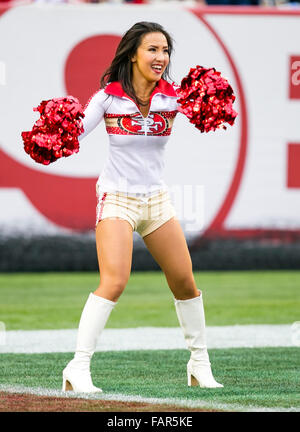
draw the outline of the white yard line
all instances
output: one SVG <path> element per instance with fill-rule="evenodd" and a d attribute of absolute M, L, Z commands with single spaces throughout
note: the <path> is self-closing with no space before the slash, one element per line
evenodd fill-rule
<path fill-rule="evenodd" d="M 0 385 L 0 391 L 3 391 L 11 393 L 26 394 L 41 396 L 57 397 L 86 399 L 91 400 L 105 400 L 131 402 L 135 402 L 155 404 L 162 404 L 173 405 L 188 408 L 192 408 L 213 409 L 223 411 L 261 412 L 299 412 L 299 408 L 295 407 L 291 407 L 287 408 L 281 407 L 268 408 L 264 407 L 250 405 L 248 406 L 244 406 L 240 404 L 232 404 L 222 403 L 214 401 L 181 399 L 177 398 L 154 398 L 114 393 L 87 394 L 81 393 L 81 394 L 70 391 L 66 392 L 38 387 L 28 387 L 16 385 Z"/>
<path fill-rule="evenodd" d="M 285 347 L 296 346 L 292 336 L 292 325 L 240 325 L 216 327 L 207 327 L 207 339 L 208 349 L 217 348 L 256 347 Z M 164 349 L 185 349 L 186 347 L 182 332 L 180 328 L 170 328 L 144 327 L 142 328 L 116 329 L 105 329 L 99 339 L 96 350 L 97 351 L 153 350 Z M 14 331 L 6 331 L 2 336 L 0 346 L 0 353 L 39 353 L 62 352 L 73 352 L 76 345 L 76 341 L 77 329 L 68 329 L 66 330 L 35 330 L 27 331 L 20 330 Z"/>

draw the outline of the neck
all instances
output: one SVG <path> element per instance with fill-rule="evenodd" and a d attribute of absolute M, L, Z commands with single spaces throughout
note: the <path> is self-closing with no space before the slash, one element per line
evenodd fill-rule
<path fill-rule="evenodd" d="M 153 91 L 156 86 L 157 82 L 149 82 L 145 80 L 136 80 L 133 78 L 132 84 L 136 95 L 140 100 L 144 101 L 149 100 L 151 95 Z"/>

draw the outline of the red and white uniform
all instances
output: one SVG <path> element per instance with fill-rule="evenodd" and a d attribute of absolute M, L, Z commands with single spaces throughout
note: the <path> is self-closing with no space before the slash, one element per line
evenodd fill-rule
<path fill-rule="evenodd" d="M 112 82 L 92 96 L 84 110 L 85 116 L 83 120 L 84 132 L 80 135 L 79 141 L 90 133 L 104 118 L 109 139 L 109 153 L 108 158 L 98 180 L 97 185 L 99 190 L 111 192 L 120 191 L 130 194 L 154 192 L 160 190 L 169 190 L 163 179 L 164 159 L 165 146 L 171 133 L 173 122 L 178 111 L 177 95 L 174 86 L 161 78 L 151 96 L 148 116 L 144 118 L 135 102 L 124 92 L 119 82 Z"/>

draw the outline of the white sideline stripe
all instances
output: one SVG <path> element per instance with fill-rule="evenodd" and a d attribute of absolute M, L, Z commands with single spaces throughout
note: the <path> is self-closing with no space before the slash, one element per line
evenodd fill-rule
<path fill-rule="evenodd" d="M 292 340 L 292 334 L 291 325 L 242 325 L 211 327 L 206 327 L 207 341 L 208 349 L 217 348 L 256 347 L 286 347 L 295 346 Z M 114 329 L 105 329 L 99 339 L 97 344 L 96 351 L 116 351 L 139 350 L 178 349 L 185 349 L 186 347 L 182 332 L 180 328 L 140 327 L 142 328 Z M 0 353 L 39 353 L 62 352 L 73 352 L 75 348 L 76 344 L 77 329 L 67 329 L 65 330 L 35 330 L 25 331 L 21 330 L 11 331 L 6 331 L 5 344 L 0 344 Z"/>
<path fill-rule="evenodd" d="M 153 404 L 162 404 L 173 405 L 188 408 L 193 408 L 212 409 L 222 411 L 260 412 L 300 412 L 299 408 L 295 407 L 284 408 L 284 407 L 269 408 L 251 405 L 245 406 L 238 404 L 228 404 L 211 401 L 182 399 L 176 398 L 151 398 L 139 396 L 119 394 L 119 393 L 96 394 L 76 393 L 72 391 L 65 392 L 57 390 L 38 387 L 32 387 L 3 385 L 0 384 L 0 391 L 4 391 L 9 393 L 28 394 L 40 396 L 56 397 L 85 399 L 90 400 L 104 400 L 128 402 L 137 402 Z"/>

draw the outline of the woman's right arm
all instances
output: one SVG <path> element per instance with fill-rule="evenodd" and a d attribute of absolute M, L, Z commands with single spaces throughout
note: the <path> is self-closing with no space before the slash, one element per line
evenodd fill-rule
<path fill-rule="evenodd" d="M 85 116 L 82 120 L 84 131 L 78 138 L 79 142 L 90 133 L 102 120 L 104 116 L 106 104 L 105 102 L 108 100 L 109 96 L 105 93 L 103 88 L 94 94 L 89 100 L 84 108 L 84 112 Z"/>

